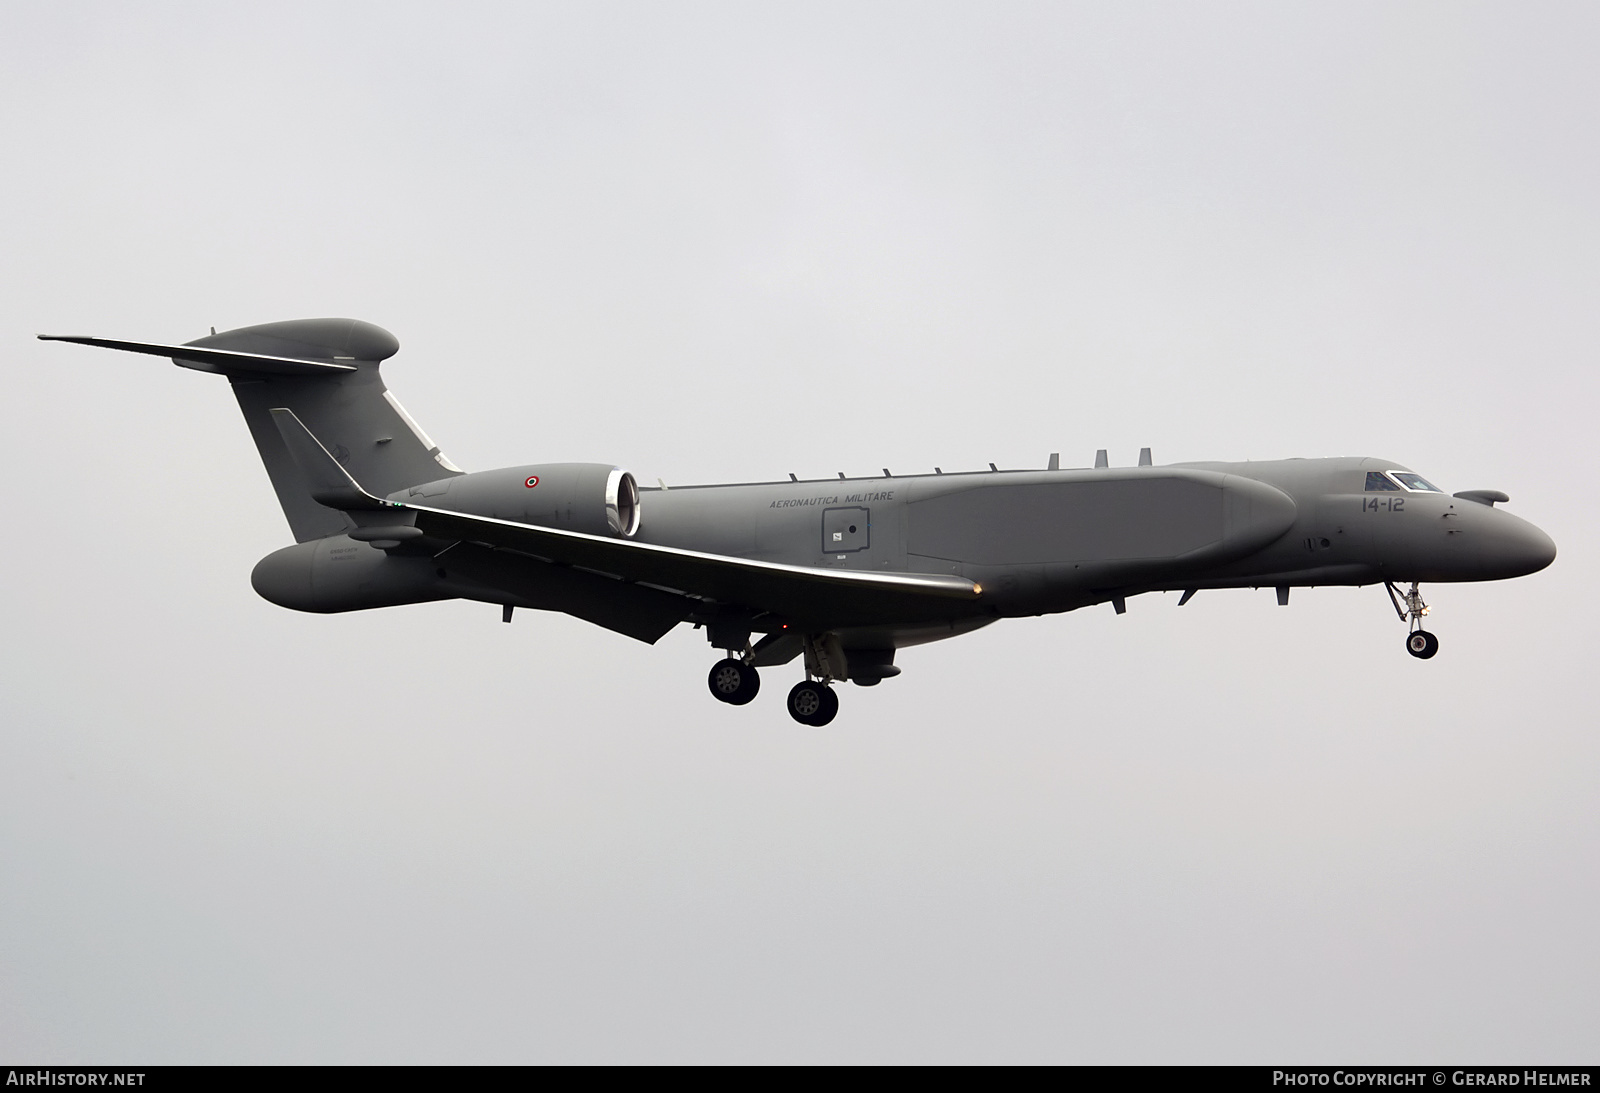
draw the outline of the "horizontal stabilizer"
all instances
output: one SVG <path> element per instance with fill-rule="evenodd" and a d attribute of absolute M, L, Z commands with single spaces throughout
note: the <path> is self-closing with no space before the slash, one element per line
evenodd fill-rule
<path fill-rule="evenodd" d="M 273 408 L 269 412 L 292 458 L 303 474 L 310 489 L 311 496 L 319 505 L 342 510 L 368 510 L 389 507 L 387 503 L 367 493 L 309 431 L 294 413 L 286 408 Z"/>
<path fill-rule="evenodd" d="M 39 340 L 67 342 L 171 358 L 179 365 L 228 375 L 244 373 L 291 376 L 338 375 L 356 371 L 356 366 L 351 364 L 255 354 L 223 349 L 112 340 L 82 336 L 53 336 L 40 334 Z"/>

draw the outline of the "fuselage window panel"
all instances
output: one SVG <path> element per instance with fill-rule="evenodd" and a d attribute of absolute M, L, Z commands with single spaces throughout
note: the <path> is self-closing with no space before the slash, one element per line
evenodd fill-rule
<path fill-rule="evenodd" d="M 1366 476 L 1365 492 L 1381 491 L 1390 492 L 1399 492 L 1401 488 L 1381 472 L 1369 471 Z"/>

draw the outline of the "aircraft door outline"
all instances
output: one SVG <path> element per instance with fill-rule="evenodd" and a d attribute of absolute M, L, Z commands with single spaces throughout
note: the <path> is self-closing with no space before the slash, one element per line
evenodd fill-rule
<path fill-rule="evenodd" d="M 822 539 L 821 548 L 823 553 L 835 555 L 862 551 L 870 548 L 870 511 L 867 507 L 853 506 L 825 509 L 822 516 Z"/>

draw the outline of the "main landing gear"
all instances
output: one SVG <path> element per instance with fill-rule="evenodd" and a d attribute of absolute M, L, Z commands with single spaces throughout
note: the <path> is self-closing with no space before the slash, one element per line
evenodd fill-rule
<path fill-rule="evenodd" d="M 831 684 L 847 677 L 847 661 L 836 636 L 805 637 L 806 678 L 790 690 L 785 703 L 790 715 L 802 725 L 818 727 L 829 724 L 839 712 L 839 699 Z M 741 637 L 733 636 L 744 645 L 742 656 L 733 641 L 723 646 L 730 654 L 711 668 L 706 682 L 714 698 L 732 705 L 744 705 L 755 698 L 760 688 L 760 676 L 753 664 L 755 650 L 749 645 L 747 632 Z M 874 682 L 886 675 L 898 674 L 892 665 L 892 653 L 864 660 L 859 679 Z M 730 637 L 725 631 L 719 637 Z"/>
<path fill-rule="evenodd" d="M 1422 628 L 1422 620 L 1429 612 L 1429 608 L 1420 595 L 1418 583 L 1413 581 L 1409 592 L 1399 593 L 1391 582 L 1386 581 L 1385 586 L 1401 621 L 1408 623 L 1410 631 L 1406 640 L 1407 652 L 1419 659 L 1430 659 L 1438 653 L 1439 643 L 1436 636 Z"/>
<path fill-rule="evenodd" d="M 790 689 L 786 704 L 790 715 L 801 724 L 818 727 L 831 723 L 840 708 L 838 696 L 827 682 L 807 680 Z M 760 678 L 756 669 L 731 656 L 715 664 L 708 675 L 708 686 L 712 695 L 720 701 L 733 705 L 744 705 L 755 698 L 760 688 Z"/>

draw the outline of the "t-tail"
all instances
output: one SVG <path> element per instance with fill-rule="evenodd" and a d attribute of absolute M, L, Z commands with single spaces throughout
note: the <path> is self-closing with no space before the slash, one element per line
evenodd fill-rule
<path fill-rule="evenodd" d="M 297 542 L 305 542 L 344 532 L 351 524 L 342 511 L 319 504 L 301 466 L 292 456 L 270 411 L 288 407 L 355 479 L 380 496 L 460 473 L 385 387 L 379 365 L 399 350 L 398 339 L 378 326 L 353 319 L 326 318 L 285 321 L 234 329 L 176 346 L 85 337 L 40 335 L 41 340 L 58 340 L 168 357 L 180 366 L 227 376 Z"/>

